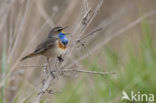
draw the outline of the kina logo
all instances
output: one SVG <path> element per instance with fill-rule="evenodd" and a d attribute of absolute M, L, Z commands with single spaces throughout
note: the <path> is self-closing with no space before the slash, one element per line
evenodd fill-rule
<path fill-rule="evenodd" d="M 150 102 L 154 102 L 154 94 L 143 94 L 139 92 L 141 91 L 139 91 L 136 93 L 133 92 L 135 91 L 131 91 L 131 95 L 129 97 L 128 95 L 124 90 L 122 93 L 123 95 L 121 99 L 123 102 L 123 100 L 134 101 L 143 101 Z"/>

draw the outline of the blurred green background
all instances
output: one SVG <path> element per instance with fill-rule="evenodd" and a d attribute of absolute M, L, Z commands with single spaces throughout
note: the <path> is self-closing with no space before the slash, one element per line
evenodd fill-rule
<path fill-rule="evenodd" d="M 85 55 L 89 52 L 94 51 L 88 56 L 79 62 L 87 70 L 110 72 L 115 72 L 115 75 L 104 75 L 106 76 L 88 74 L 78 73 L 69 74 L 68 77 L 57 78 L 51 87 L 57 94 L 45 94 L 42 99 L 41 103 L 131 103 L 127 100 L 120 101 L 123 95 L 122 92 L 125 91 L 130 96 L 131 91 L 138 93 L 139 90 L 141 94 L 156 94 L 156 80 L 155 82 L 156 74 L 156 28 L 156 0 L 134 0 L 136 1 L 128 0 L 104 0 L 102 6 L 96 16 L 87 29 L 84 34 L 89 32 L 98 27 L 104 27 L 104 30 L 97 33 L 86 40 L 87 43 L 84 49 L 76 50 L 73 58 L 77 60 Z M 48 34 L 51 28 L 58 25 L 70 27 L 66 30 L 72 33 L 81 19 L 84 13 L 84 7 L 83 0 L 9 0 L 0 0 L 0 54 L 1 52 L 0 61 L 1 65 L 0 70 L 0 103 L 33 103 L 36 96 L 42 86 L 42 81 L 44 77 L 42 72 L 42 68 L 21 67 L 20 65 L 35 65 L 44 64 L 45 60 L 41 56 L 27 60 L 21 63 L 19 59 L 28 53 L 30 53 Z M 90 9 L 94 9 L 97 3 L 97 0 L 88 0 Z M 152 11 L 154 11 L 154 13 L 145 18 L 140 18 Z M 125 27 L 130 26 L 134 23 L 136 24 L 129 28 Z M 140 20 L 137 24 L 136 20 Z"/>

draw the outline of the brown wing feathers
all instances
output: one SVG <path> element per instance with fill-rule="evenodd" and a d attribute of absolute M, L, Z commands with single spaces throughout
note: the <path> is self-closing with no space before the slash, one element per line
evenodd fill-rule
<path fill-rule="evenodd" d="M 41 54 L 50 48 L 54 47 L 55 45 L 56 40 L 58 40 L 58 39 L 54 37 L 52 38 L 48 38 L 39 45 L 33 53 L 31 53 L 28 55 L 22 58 L 20 61 L 22 61 L 28 58 L 35 56 L 39 54 Z"/>
<path fill-rule="evenodd" d="M 28 55 L 22 58 L 20 61 L 22 61 L 26 59 L 31 57 L 36 56 L 36 53 L 32 52 L 34 53 L 31 53 Z"/>

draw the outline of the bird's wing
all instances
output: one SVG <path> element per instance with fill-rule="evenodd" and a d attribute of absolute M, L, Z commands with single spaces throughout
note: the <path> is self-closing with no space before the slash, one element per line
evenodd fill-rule
<path fill-rule="evenodd" d="M 48 38 L 39 45 L 34 52 L 35 53 L 37 53 L 35 54 L 41 53 L 45 51 L 50 48 L 55 46 L 56 42 L 58 39 L 59 38 L 51 37 L 53 38 Z"/>

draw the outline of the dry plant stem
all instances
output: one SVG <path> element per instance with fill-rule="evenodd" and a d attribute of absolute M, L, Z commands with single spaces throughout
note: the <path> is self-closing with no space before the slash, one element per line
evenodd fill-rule
<path fill-rule="evenodd" d="M 20 67 L 41 67 L 41 68 L 46 67 L 46 63 L 45 65 L 20 65 Z M 25 68 L 21 68 L 23 69 Z M 29 68 L 27 68 L 27 69 L 28 69 Z"/>
<path fill-rule="evenodd" d="M 92 71 L 79 69 L 61 69 L 62 72 L 76 72 L 89 73 L 94 74 L 107 75 L 112 75 L 117 73 L 114 72 L 102 72 Z M 35 65 L 37 66 L 33 65 L 34 66 L 29 65 L 25 65 L 21 67 L 43 67 L 45 66 L 41 66 Z M 59 72 L 57 70 L 53 70 L 52 72 Z"/>
<path fill-rule="evenodd" d="M 36 98 L 34 103 L 40 103 L 42 97 L 46 91 L 49 87 L 51 83 L 51 82 L 54 78 L 51 77 L 53 76 L 48 76 L 48 77 L 43 86 L 40 93 L 38 94 Z"/>
<path fill-rule="evenodd" d="M 103 0 L 99 0 L 99 1 L 95 9 L 92 14 L 93 15 L 88 15 L 91 14 L 91 10 L 89 9 L 88 11 L 86 10 L 86 13 L 82 20 L 82 22 L 83 26 L 81 27 L 83 27 L 80 32 L 78 36 L 79 39 L 83 34 L 83 33 L 87 28 L 92 21 L 95 17 L 96 15 L 103 3 Z M 85 8 L 87 9 L 88 7 L 86 7 L 87 5 L 88 6 L 88 1 L 85 6 Z"/>
<path fill-rule="evenodd" d="M 55 78 L 52 76 L 48 76 L 50 73 L 50 71 L 47 72 L 49 73 L 46 74 L 45 83 L 44 81 L 43 86 L 40 92 L 40 94 L 39 92 L 36 98 L 34 103 L 40 103 L 42 97 L 46 91 L 49 87 L 51 83 L 51 81 Z M 50 66 L 49 61 L 48 59 L 45 67 L 44 65 L 44 69 L 46 68 L 48 69 L 46 70 L 50 70 Z"/>
<path fill-rule="evenodd" d="M 82 0 L 84 1 L 85 13 L 85 14 L 82 20 L 82 24 L 87 24 L 89 15 L 91 12 L 91 8 L 88 8 L 88 0 Z"/>
<path fill-rule="evenodd" d="M 83 34 L 83 33 L 92 21 L 94 19 L 96 15 L 103 3 L 103 0 L 99 0 L 99 1 L 95 9 L 92 14 L 93 15 L 89 15 L 91 11 L 89 9 L 86 13 L 87 15 L 82 19 L 87 21 L 84 22 L 86 23 L 85 24 L 82 22 L 84 26 L 81 30 L 79 35 L 79 39 Z M 87 8 L 87 7 L 86 6 L 86 8 Z"/>
<path fill-rule="evenodd" d="M 77 43 L 78 43 L 87 38 L 95 33 L 100 31 L 104 29 L 105 28 L 102 27 L 98 28 L 90 32 L 78 40 L 77 39 Z"/>
<path fill-rule="evenodd" d="M 113 75 L 117 73 L 113 72 L 103 72 L 91 71 L 78 69 L 64 69 L 61 71 L 66 72 L 74 72 L 87 73 L 91 74 L 104 75 Z"/>
<path fill-rule="evenodd" d="M 112 72 L 102 72 L 92 71 L 77 69 L 61 69 L 61 73 L 62 72 L 74 72 L 87 73 L 91 74 L 106 75 L 111 75 L 116 73 Z M 35 103 L 39 103 L 40 102 L 42 97 L 49 87 L 51 83 L 51 81 L 55 78 L 51 76 L 48 76 L 48 77 L 43 85 L 42 89 L 38 95 L 35 101 Z M 54 71 L 51 72 L 60 72 L 60 71 L 54 70 Z M 57 63 L 58 64 L 56 61 L 55 67 L 57 67 Z M 47 66 L 46 67 L 50 69 L 50 68 L 51 67 Z M 49 61 L 48 63 L 47 61 L 48 64 L 47 65 L 49 65 Z"/>
<path fill-rule="evenodd" d="M 88 10 L 88 0 L 83 0 L 85 7 L 86 13 Z"/>

